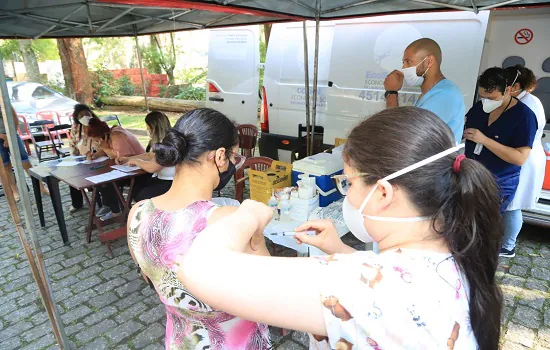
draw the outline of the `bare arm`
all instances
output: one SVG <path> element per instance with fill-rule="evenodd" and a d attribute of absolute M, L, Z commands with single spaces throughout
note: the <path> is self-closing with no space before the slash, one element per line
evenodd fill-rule
<path fill-rule="evenodd" d="M 265 241 L 265 237 L 262 231 L 253 236 L 248 247 L 246 248 L 245 253 L 250 254 L 262 256 L 271 256 L 267 249 Z M 217 209 L 212 213 L 208 220 L 208 225 L 211 225 L 219 221 L 224 218 L 233 213 L 237 210 L 237 207 L 229 206 L 225 206 Z"/>
<path fill-rule="evenodd" d="M 128 162 L 127 161 L 127 165 L 131 166 L 134 165 L 138 166 L 143 170 L 149 173 L 155 173 L 161 170 L 163 167 L 154 161 L 149 161 L 137 158 L 130 158 Z"/>
<path fill-rule="evenodd" d="M 487 138 L 488 139 L 484 142 L 484 146 L 496 155 L 503 160 L 507 162 L 518 166 L 522 166 L 526 161 L 530 153 L 531 149 L 530 147 L 526 147 L 514 148 L 503 145 L 494 140 Z"/>
<path fill-rule="evenodd" d="M 248 320 L 265 323 L 285 328 L 294 329 L 320 335 L 327 335 L 320 298 L 321 284 L 324 280 L 322 265 L 314 259 L 304 258 L 280 258 L 257 256 L 243 253 L 248 245 L 251 235 L 262 230 L 272 214 L 269 208 L 264 205 L 258 210 L 260 204 L 246 200 L 234 213 L 207 227 L 196 239 L 186 255 L 179 259 L 178 277 L 192 293 L 200 299 L 216 308 Z"/>
<path fill-rule="evenodd" d="M 388 108 L 399 107 L 398 96 L 399 95 L 394 94 L 390 94 L 386 99 L 386 107 Z"/>
<path fill-rule="evenodd" d="M 466 139 L 482 145 L 501 159 L 511 164 L 522 166 L 528 158 L 531 148 L 527 146 L 516 148 L 506 146 L 486 136 L 480 131 L 477 129 L 469 128 L 464 131 L 464 136 Z"/>

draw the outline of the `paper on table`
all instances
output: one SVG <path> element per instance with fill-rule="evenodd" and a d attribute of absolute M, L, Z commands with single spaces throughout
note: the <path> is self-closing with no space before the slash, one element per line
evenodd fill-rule
<path fill-rule="evenodd" d="M 108 181 L 129 175 L 130 175 L 130 173 L 126 173 L 118 170 L 114 170 L 107 173 L 102 174 L 94 176 L 88 177 L 85 179 L 96 184 L 99 183 Z"/>
<path fill-rule="evenodd" d="M 82 162 L 74 161 L 62 161 L 58 163 L 57 162 L 57 167 L 68 167 L 73 166 L 79 164 L 83 163 Z"/>
<path fill-rule="evenodd" d="M 93 160 L 90 161 L 88 160 L 81 162 L 84 164 L 90 164 L 95 163 L 102 162 L 109 159 L 109 157 L 107 156 L 103 156 Z"/>
<path fill-rule="evenodd" d="M 138 166 L 117 165 L 116 165 L 113 165 L 110 167 L 124 172 L 131 172 L 136 170 L 140 170 L 140 167 Z"/>

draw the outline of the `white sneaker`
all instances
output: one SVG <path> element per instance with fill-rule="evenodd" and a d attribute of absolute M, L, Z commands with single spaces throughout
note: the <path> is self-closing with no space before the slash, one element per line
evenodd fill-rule
<path fill-rule="evenodd" d="M 104 217 L 102 216 L 106 215 L 111 212 L 111 209 L 109 208 L 110 207 L 104 206 L 95 212 L 96 217 Z"/>
<path fill-rule="evenodd" d="M 75 213 L 81 209 L 82 209 L 82 207 L 78 208 L 75 208 L 75 207 L 71 205 L 72 206 L 69 206 L 68 210 L 70 214 L 74 214 Z"/>
<path fill-rule="evenodd" d="M 101 221 L 103 222 L 113 218 L 117 217 L 121 215 L 121 212 L 115 213 L 112 212 L 112 211 L 108 211 L 110 212 L 100 218 Z"/>

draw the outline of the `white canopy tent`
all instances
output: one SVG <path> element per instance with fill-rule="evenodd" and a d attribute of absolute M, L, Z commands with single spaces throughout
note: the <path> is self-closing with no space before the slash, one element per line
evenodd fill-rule
<path fill-rule="evenodd" d="M 325 20 L 404 13 L 459 10 L 477 12 L 483 10 L 501 8 L 550 7 L 550 0 L 457 0 L 443 1 L 421 0 L 220 0 L 203 1 L 168 0 L 5 0 L 0 2 L 0 39 L 14 38 L 25 39 L 72 37 L 136 36 L 167 32 L 289 21 L 304 21 L 304 41 L 308 41 L 305 20 L 316 20 L 315 49 L 312 106 L 310 122 L 308 62 L 307 43 L 304 47 L 307 137 L 308 154 L 312 151 L 313 139 L 310 135 L 310 125 L 314 127 L 316 113 L 319 22 Z M 12 192 L 5 190 L 8 204 L 29 263 L 61 349 L 68 349 L 70 345 L 65 335 L 53 295 L 36 232 L 34 219 L 16 138 L 16 130 L 11 111 L 2 61 L 0 57 L 0 90 L 1 110 L 6 128 L 24 213 L 25 226 L 24 230 Z M 0 166 L 0 177 L 5 188 L 7 183 L 4 168 Z"/>

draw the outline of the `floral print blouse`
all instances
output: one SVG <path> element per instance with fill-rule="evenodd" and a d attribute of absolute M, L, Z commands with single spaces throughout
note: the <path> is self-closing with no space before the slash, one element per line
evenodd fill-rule
<path fill-rule="evenodd" d="M 177 267 L 174 263 L 176 256 L 185 254 L 195 239 L 206 226 L 209 215 L 217 206 L 211 201 L 198 201 L 176 212 L 167 212 L 156 208 L 150 199 L 140 204 L 133 217 L 128 232 L 128 240 L 135 257 L 141 269 L 151 280 L 161 300 L 166 306 L 167 319 L 165 349 L 197 350 L 201 349 L 218 350 L 262 350 L 269 349 L 271 345 L 267 326 L 241 319 L 229 314 L 216 310 L 195 297 L 181 284 L 175 273 Z"/>
<path fill-rule="evenodd" d="M 469 287 L 450 254 L 408 249 L 398 249 L 377 255 L 371 252 L 365 252 L 316 258 L 323 267 L 323 273 L 326 277 L 322 283 L 321 297 L 328 337 L 313 336 L 310 348 L 347 350 L 352 349 L 477 349 L 477 343 L 469 322 Z"/>

